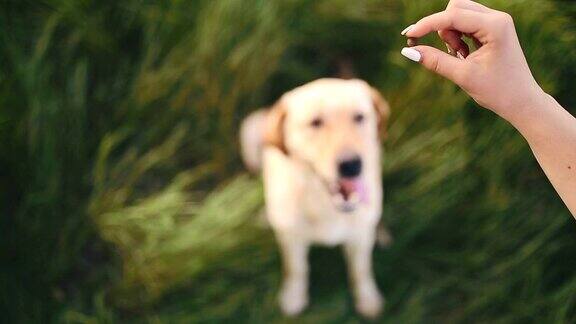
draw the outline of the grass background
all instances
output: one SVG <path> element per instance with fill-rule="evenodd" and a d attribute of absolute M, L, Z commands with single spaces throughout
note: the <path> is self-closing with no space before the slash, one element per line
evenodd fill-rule
<path fill-rule="evenodd" d="M 393 106 L 383 168 L 386 192 L 384 218 L 396 238 L 390 250 L 374 250 L 376 279 L 388 299 L 381 323 L 576 323 L 576 226 L 547 181 L 523 139 L 508 124 L 476 106 L 461 90 L 398 55 L 405 41 L 398 31 L 423 16 L 444 8 L 445 1 L 380 0 L 295 0 L 277 1 L 255 0 L 52 0 L 34 1 L 4 0 L 0 6 L 0 312 L 7 323 L 101 323 L 286 322 L 275 304 L 281 269 L 274 239 L 257 215 L 263 204 L 261 181 L 247 175 L 240 163 L 236 136 L 240 120 L 255 108 L 270 104 L 284 92 L 310 80 L 334 74 L 338 61 L 349 58 L 360 76 L 381 90 Z M 576 98 L 573 93 L 576 57 L 576 7 L 573 1 L 523 0 L 480 1 L 512 14 L 530 65 L 538 81 L 572 112 Z M 294 322 L 358 322 L 351 303 L 342 256 L 338 249 L 315 248 L 312 252 L 311 307 Z M 440 46 L 434 36 L 423 41 Z"/>

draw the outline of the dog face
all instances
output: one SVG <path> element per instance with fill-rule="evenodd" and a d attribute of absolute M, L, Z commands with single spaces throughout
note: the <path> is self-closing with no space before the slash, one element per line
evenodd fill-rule
<path fill-rule="evenodd" d="M 266 135 L 266 143 L 277 147 L 290 157 L 305 163 L 318 175 L 325 184 L 338 208 L 345 211 L 352 211 L 358 204 L 366 201 L 365 169 L 367 164 L 374 160 L 374 155 L 379 153 L 379 128 L 384 129 L 389 112 L 388 105 L 377 91 L 362 80 L 321 79 L 295 89 L 285 94 L 272 109 L 268 117 Z"/>

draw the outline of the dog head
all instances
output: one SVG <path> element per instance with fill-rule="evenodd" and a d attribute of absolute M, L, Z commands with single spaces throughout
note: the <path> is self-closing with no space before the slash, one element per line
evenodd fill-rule
<path fill-rule="evenodd" d="M 267 120 L 265 135 L 265 144 L 275 146 L 290 157 L 305 163 L 316 173 L 327 186 L 335 202 L 340 209 L 350 210 L 363 201 L 367 195 L 365 182 L 367 166 L 377 162 L 380 138 L 385 136 L 385 129 L 389 113 L 389 106 L 377 90 L 360 80 L 320 79 L 297 88 L 283 95 L 270 111 Z"/>

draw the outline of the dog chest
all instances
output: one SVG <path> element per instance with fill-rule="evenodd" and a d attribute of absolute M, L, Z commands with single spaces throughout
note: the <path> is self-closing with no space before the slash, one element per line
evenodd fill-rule
<path fill-rule="evenodd" d="M 317 191 L 313 194 L 305 195 L 303 203 L 302 213 L 306 224 L 306 231 L 311 241 L 321 244 L 328 245 L 334 245 L 339 244 L 347 240 L 351 231 L 354 227 L 354 218 L 358 216 L 357 212 L 347 213 L 343 213 L 334 208 L 328 195 L 323 196 L 321 192 Z"/>

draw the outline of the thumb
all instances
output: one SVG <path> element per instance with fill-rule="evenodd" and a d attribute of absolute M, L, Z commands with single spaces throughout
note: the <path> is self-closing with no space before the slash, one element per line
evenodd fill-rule
<path fill-rule="evenodd" d="M 426 68 L 456 83 L 457 74 L 462 71 L 465 61 L 450 55 L 433 47 L 420 45 L 421 46 L 407 47 L 401 50 L 402 55 L 414 61 L 419 62 Z"/>

